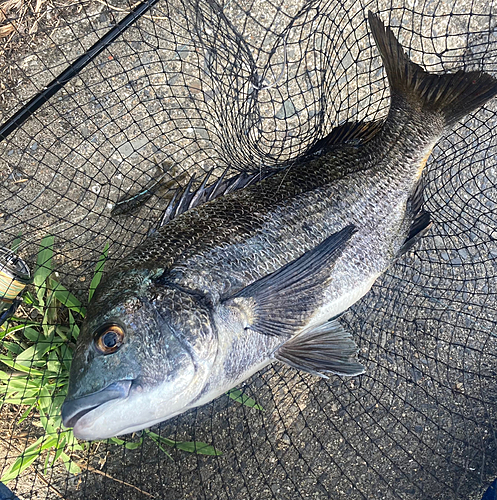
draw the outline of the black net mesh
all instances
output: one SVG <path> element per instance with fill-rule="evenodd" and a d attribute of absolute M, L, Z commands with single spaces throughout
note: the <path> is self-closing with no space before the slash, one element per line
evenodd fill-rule
<path fill-rule="evenodd" d="M 426 169 L 426 205 L 435 224 L 420 244 L 379 279 L 369 294 L 342 317 L 359 344 L 366 373 L 358 378 L 322 380 L 276 363 L 250 379 L 240 390 L 264 409 L 253 408 L 225 396 L 167 422 L 149 434 L 127 436 L 123 441 L 77 445 L 53 420 L 58 415 L 65 382 L 68 342 L 59 339 L 82 320 L 75 305 L 70 316 L 63 297 L 36 308 L 28 303 L 50 295 L 33 285 L 14 317 L 2 327 L 2 405 L 0 417 L 0 461 L 4 477 L 17 462 L 19 475 L 8 484 L 22 498 L 306 499 L 317 498 L 478 499 L 497 474 L 496 391 L 497 197 L 497 108 L 494 100 L 462 121 L 436 147 Z M 15 248 L 32 269 L 50 255 L 38 253 L 41 241 L 53 235 L 52 284 L 61 283 L 85 306 L 96 263 L 108 243 L 107 268 L 130 251 L 155 227 L 169 199 L 168 191 L 158 191 L 130 214 L 110 216 L 116 200 L 149 187 L 163 167 L 181 183 L 186 173 L 256 170 L 294 158 L 342 121 L 384 117 L 390 103 L 386 78 L 366 20 L 369 8 L 390 25 L 413 60 L 433 72 L 478 69 L 497 75 L 497 20 L 492 4 L 479 0 L 450 2 L 406 1 L 404 5 L 370 1 L 208 1 L 188 2 L 160 0 L 0 144 L 0 245 Z M 0 108 L 3 122 L 86 51 L 136 6 L 122 1 L 1 1 Z M 215 456 L 192 452 L 193 442 L 208 444 L 223 454 Z"/>

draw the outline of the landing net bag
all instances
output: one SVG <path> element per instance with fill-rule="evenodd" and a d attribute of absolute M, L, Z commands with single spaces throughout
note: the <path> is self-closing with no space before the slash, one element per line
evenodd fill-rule
<path fill-rule="evenodd" d="M 384 118 L 389 106 L 388 82 L 366 19 L 372 9 L 393 31 L 412 59 L 431 73 L 478 69 L 497 76 L 497 27 L 492 5 L 482 1 L 388 3 L 345 1 L 157 1 L 76 70 L 73 64 L 139 6 L 122 1 L 4 1 L 0 2 L 0 113 L 4 124 L 68 68 L 75 73 L 21 123 L 14 123 L 0 144 L 0 246 L 27 266 L 0 274 L 1 284 L 21 303 L 0 329 L 0 459 L 2 479 L 21 498 L 113 499 L 381 499 L 478 499 L 497 474 L 496 432 L 497 308 L 497 104 L 495 99 L 463 120 L 437 144 L 425 170 L 425 208 L 432 214 L 433 226 L 420 243 L 377 281 L 372 290 L 340 319 L 357 342 L 366 373 L 358 377 L 321 379 L 275 363 L 227 395 L 142 433 L 102 442 L 79 442 L 61 426 L 60 415 L 74 343 L 91 294 L 103 274 L 155 230 L 176 185 L 214 169 L 212 177 L 276 166 L 296 157 L 342 122 Z M 122 214 L 116 214 L 116 204 L 147 191 L 147 195 L 123 206 Z"/>

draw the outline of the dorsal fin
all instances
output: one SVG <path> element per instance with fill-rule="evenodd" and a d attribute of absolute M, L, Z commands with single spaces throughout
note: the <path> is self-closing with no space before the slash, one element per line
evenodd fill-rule
<path fill-rule="evenodd" d="M 192 176 L 185 188 L 177 190 L 170 201 L 159 223 L 160 228 L 181 214 L 195 207 L 240 189 L 245 188 L 262 180 L 274 174 L 277 170 L 263 170 L 256 172 L 243 172 L 229 178 L 225 178 L 230 168 L 228 167 L 216 181 L 208 185 L 207 183 L 212 173 L 213 169 L 206 173 L 199 187 L 192 190 L 192 186 L 195 181 L 195 175 Z"/>
<path fill-rule="evenodd" d="M 195 174 L 191 177 L 186 187 L 175 192 L 160 221 L 159 227 L 163 226 L 181 214 L 195 207 L 240 189 L 245 188 L 266 178 L 282 169 L 267 169 L 256 172 L 243 172 L 226 179 L 226 174 L 231 168 L 227 168 L 215 183 L 207 184 L 213 170 L 207 172 L 200 186 L 192 191 L 192 186 L 195 181 Z M 331 149 L 345 144 L 352 145 L 359 145 L 368 141 L 376 135 L 384 122 L 372 122 L 347 122 L 335 128 L 325 137 L 318 141 L 303 155 L 302 159 L 321 154 Z"/>
<path fill-rule="evenodd" d="M 330 133 L 311 146 L 304 156 L 315 155 L 320 155 L 336 147 L 346 145 L 361 145 L 373 138 L 379 131 L 383 125 L 383 121 L 374 121 L 366 122 L 363 121 L 359 122 L 346 122 L 332 129 Z"/>

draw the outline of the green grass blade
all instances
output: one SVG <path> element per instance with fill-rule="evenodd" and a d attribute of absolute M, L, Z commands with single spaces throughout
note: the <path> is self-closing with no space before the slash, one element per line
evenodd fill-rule
<path fill-rule="evenodd" d="M 147 430 L 143 432 L 147 435 L 156 443 L 159 448 L 169 459 L 173 460 L 171 455 L 161 446 L 161 437 L 155 433 Z"/>
<path fill-rule="evenodd" d="M 64 451 L 66 445 L 66 441 L 64 437 L 62 435 L 61 438 L 55 450 L 55 455 L 52 462 L 52 467 L 55 463 L 61 456 Z"/>
<path fill-rule="evenodd" d="M 22 232 L 19 232 L 17 237 L 14 240 L 11 247 L 12 252 L 15 254 L 17 253 L 21 244 L 22 236 Z"/>
<path fill-rule="evenodd" d="M 15 370 L 33 375 L 43 376 L 44 372 L 28 367 L 26 367 L 22 365 L 17 363 L 11 359 L 4 355 L 0 355 L 0 362 L 4 363 L 6 365 Z"/>
<path fill-rule="evenodd" d="M 203 442 L 194 441 L 192 442 L 175 442 L 174 447 L 187 452 L 205 455 L 218 456 L 222 455 L 222 452 L 215 449 L 213 446 Z"/>
<path fill-rule="evenodd" d="M 133 450 L 138 448 L 142 445 L 143 441 L 142 439 L 138 442 L 126 442 L 124 445 L 126 449 Z"/>
<path fill-rule="evenodd" d="M 70 338 L 74 341 L 78 338 L 80 330 L 78 326 L 75 322 L 74 317 L 71 312 L 70 310 L 69 312 L 69 322 L 70 334 Z"/>
<path fill-rule="evenodd" d="M 45 471 L 56 462 L 63 462 L 68 471 L 75 474 L 82 471 L 71 459 L 68 450 L 83 450 L 71 431 L 61 433 L 62 427 L 60 408 L 67 392 L 69 366 L 74 346 L 70 341 L 77 337 L 79 329 L 73 317 L 74 311 L 84 317 L 86 312 L 79 299 L 52 278 L 54 236 L 46 236 L 41 242 L 33 277 L 36 293 L 27 291 L 23 303 L 40 312 L 44 321 L 27 321 L 23 318 L 16 319 L 15 326 L 0 328 L 0 339 L 4 348 L 0 355 L 0 366 L 6 365 L 5 371 L 0 371 L 0 403 L 28 405 L 21 417 L 21 422 L 37 410 L 40 425 L 45 430 L 45 434 L 23 452 L 0 480 L 9 481 L 17 477 L 39 457 L 41 466 L 45 460 Z M 60 323 L 59 310 L 62 304 L 69 309 L 69 325 Z M 95 273 L 101 276 L 108 249 L 107 244 Z M 140 443 L 128 443 L 127 448 L 137 447 Z M 93 286 L 98 285 L 98 276 Z"/>
<path fill-rule="evenodd" d="M 142 444 L 143 442 L 143 438 L 142 438 L 137 442 L 127 442 L 119 438 L 115 437 L 114 438 L 110 438 L 107 440 L 108 442 L 116 445 L 123 446 L 127 449 L 132 450 L 139 448 Z"/>
<path fill-rule="evenodd" d="M 92 297 L 94 292 L 101 280 L 108 253 L 109 245 L 107 242 L 102 253 L 96 265 L 94 275 L 90 284 L 89 293 L 89 300 L 90 302 Z"/>
<path fill-rule="evenodd" d="M 109 442 L 116 445 L 124 445 L 125 443 L 125 441 L 119 438 L 115 437 L 111 438 L 109 438 L 108 441 Z"/>
<path fill-rule="evenodd" d="M 157 442 L 156 443 L 159 448 L 169 459 L 173 460 L 172 456 Z"/>
<path fill-rule="evenodd" d="M 37 295 L 38 301 L 42 306 L 44 305 L 45 283 L 46 279 L 52 272 L 52 264 L 54 236 L 47 236 L 42 239 L 37 257 L 37 262 L 35 271 L 33 277 L 33 282 L 37 289 Z"/>
<path fill-rule="evenodd" d="M 43 441 L 44 437 L 40 437 L 35 443 L 27 448 L 16 460 L 12 466 L 0 479 L 1 482 L 6 483 L 18 477 L 26 468 L 30 466 L 33 461 L 42 453 L 40 448 Z"/>
<path fill-rule="evenodd" d="M 12 353 L 18 355 L 23 351 L 23 346 L 20 345 L 14 342 L 9 342 L 6 341 L 2 342 L 2 347 Z"/>
<path fill-rule="evenodd" d="M 82 451 L 85 443 L 80 444 L 77 440 L 72 431 L 73 430 L 65 430 L 63 431 L 66 435 L 67 445 L 71 450 L 76 451 Z"/>
<path fill-rule="evenodd" d="M 23 302 L 28 305 L 31 305 L 42 314 L 43 312 L 38 303 L 36 298 L 35 298 L 32 294 L 28 289 L 23 296 Z M 13 320 L 23 320 L 20 318 L 14 318 L 13 316 Z"/>
<path fill-rule="evenodd" d="M 222 455 L 222 452 L 217 450 L 212 446 L 206 443 L 195 441 L 176 441 L 160 436 L 156 433 L 149 431 L 145 433 L 155 441 L 159 443 L 160 442 L 168 446 L 192 453 L 214 456 L 218 456 Z"/>
<path fill-rule="evenodd" d="M 28 417 L 35 406 L 34 402 L 21 416 L 17 422 L 17 426 L 18 425 L 21 423 Z"/>
<path fill-rule="evenodd" d="M 69 309 L 80 314 L 83 318 L 85 316 L 86 312 L 79 299 L 78 299 L 66 288 L 60 283 L 53 281 L 53 296 Z"/>
<path fill-rule="evenodd" d="M 16 357 L 16 363 L 19 363 L 29 368 L 33 363 L 33 361 L 37 361 L 41 359 L 36 352 L 36 345 L 32 345 L 32 346 L 26 349 L 22 352 Z"/>
<path fill-rule="evenodd" d="M 41 336 L 41 333 L 30 327 L 36 325 L 38 324 L 34 323 L 34 325 L 32 323 L 30 326 L 26 325 L 22 325 L 22 332 L 25 337 L 30 341 L 33 342 L 37 342 Z"/>
<path fill-rule="evenodd" d="M 260 411 L 264 411 L 264 408 L 258 404 L 256 402 L 254 399 L 244 394 L 241 390 L 237 389 L 232 389 L 226 393 L 230 398 L 239 403 L 248 407 L 256 409 Z"/>
<path fill-rule="evenodd" d="M 77 474 L 81 473 L 81 468 L 73 462 L 67 454 L 63 453 L 62 453 L 60 457 L 65 466 L 68 471 L 69 472 L 73 474 Z"/>

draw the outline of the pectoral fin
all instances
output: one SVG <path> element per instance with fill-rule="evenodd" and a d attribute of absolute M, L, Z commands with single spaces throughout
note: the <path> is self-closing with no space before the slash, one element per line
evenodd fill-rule
<path fill-rule="evenodd" d="M 297 259 L 287 264 L 277 271 L 249 285 L 225 301 L 227 306 L 234 306 L 242 309 L 247 320 L 246 329 L 251 329 L 262 334 L 284 336 L 290 336 L 305 325 L 311 315 L 321 304 L 321 297 L 331 275 L 331 268 L 356 230 L 354 225 L 350 225 L 326 239 L 314 249 L 310 250 Z"/>
<path fill-rule="evenodd" d="M 289 340 L 276 351 L 275 358 L 295 368 L 326 378 L 325 372 L 351 376 L 358 375 L 364 372 L 364 366 L 356 360 L 357 347 L 350 334 L 346 332 L 337 320 L 331 320 L 318 327 L 303 333 Z"/>

